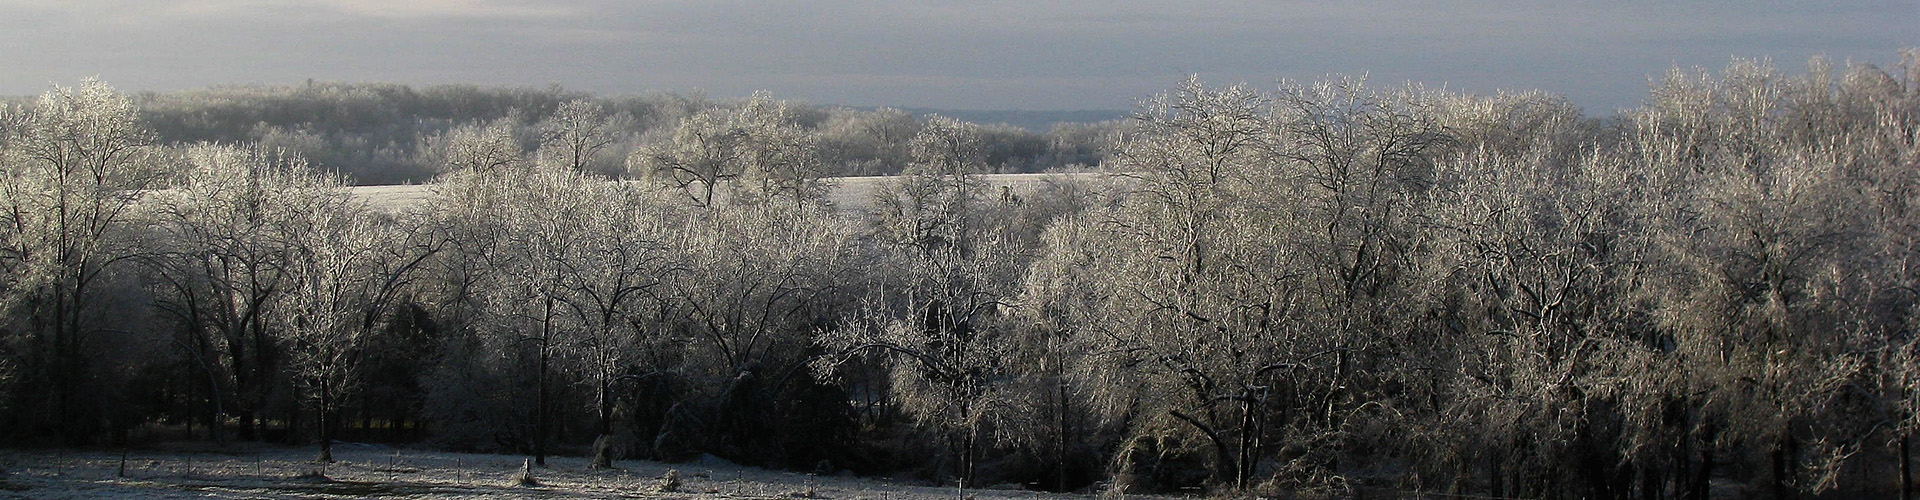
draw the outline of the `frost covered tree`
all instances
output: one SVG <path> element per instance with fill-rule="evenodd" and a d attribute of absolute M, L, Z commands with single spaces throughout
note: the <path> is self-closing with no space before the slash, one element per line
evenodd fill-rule
<path fill-rule="evenodd" d="M 10 318 L 5 340 L 18 358 L 16 385 L 29 393 L 18 395 L 36 409 L 23 425 L 76 443 L 94 432 L 98 407 L 89 407 L 86 399 L 99 337 L 112 326 L 99 308 L 107 274 L 136 256 L 137 251 L 129 230 L 139 197 L 168 176 L 171 165 L 152 135 L 138 120 L 138 111 L 127 97 L 100 81 L 86 80 L 77 87 L 56 87 L 31 104 L 5 110 L 0 122 L 0 217 L 0 270 L 7 284 L 0 286 L 0 310 Z"/>
<path fill-rule="evenodd" d="M 450 182 L 448 208 L 471 207 L 475 210 L 441 215 L 459 217 L 453 222 L 478 224 L 487 229 L 465 232 L 475 237 L 472 257 L 481 259 L 473 285 L 482 318 L 479 326 L 490 340 L 488 348 L 503 353 L 531 349 L 534 361 L 531 435 L 525 436 L 537 464 L 544 466 L 548 452 L 555 358 L 562 355 L 573 331 L 567 328 L 563 299 L 565 265 L 575 257 L 573 238 L 579 235 L 576 226 L 590 216 L 585 198 L 572 196 L 564 188 L 579 182 L 580 173 L 541 167 L 529 172 L 499 176 L 475 176 Z M 485 197 L 469 201 L 459 196 Z"/>
<path fill-rule="evenodd" d="M 982 146 L 982 131 L 978 126 L 949 118 L 931 117 L 910 142 L 911 162 L 904 171 L 879 187 L 874 193 L 872 205 L 876 237 L 898 246 L 915 249 L 929 258 L 942 252 L 970 252 L 967 246 L 982 224 L 980 208 L 986 201 L 986 186 L 980 176 L 986 173 L 985 152 Z"/>
<path fill-rule="evenodd" d="M 773 463 L 821 454 L 790 443 L 816 443 L 829 439 L 823 436 L 787 435 L 776 430 L 788 425 L 825 425 L 836 411 L 800 403 L 815 389 L 805 365 L 812 336 L 842 312 L 859 268 L 853 254 L 852 226 L 826 205 L 813 200 L 794 205 L 728 201 L 692 210 L 674 246 L 682 271 L 663 288 L 667 316 L 662 324 L 686 345 L 679 372 L 704 395 L 682 401 L 663 423 L 661 451 L 680 456 L 690 444 L 701 443 L 728 456 L 759 463 Z"/>
<path fill-rule="evenodd" d="M 585 197 L 592 203 L 572 243 L 576 255 L 560 263 L 561 288 L 559 297 L 577 331 L 571 349 L 593 395 L 598 439 L 593 467 L 603 468 L 613 466 L 609 440 L 613 439 L 619 383 L 658 375 L 664 368 L 651 362 L 662 332 L 657 328 L 663 297 L 658 294 L 668 281 L 679 278 L 682 263 L 669 244 L 683 222 L 655 193 L 643 192 L 632 184 L 597 183 L 577 192 L 556 194 Z"/>
<path fill-rule="evenodd" d="M 576 99 L 561 104 L 550 117 L 539 126 L 539 154 L 542 161 L 580 172 L 598 172 L 605 170 L 597 165 L 600 156 L 621 139 L 619 132 L 626 127 L 621 124 L 631 120 L 629 116 L 609 114 L 607 110 L 595 101 L 584 99 Z M 498 136 L 496 131 L 489 136 Z"/>
<path fill-rule="evenodd" d="M 1211 478 L 1245 487 L 1259 448 L 1267 403 L 1275 385 L 1269 377 L 1286 376 L 1328 355 L 1301 351 L 1281 339 L 1309 335 L 1301 319 L 1304 255 L 1286 245 L 1292 220 L 1284 205 L 1256 205 L 1254 201 L 1273 174 L 1262 170 L 1269 134 L 1268 97 L 1241 87 L 1209 89 L 1192 80 L 1173 93 L 1148 102 L 1139 123 L 1139 133 L 1117 153 L 1131 183 L 1120 205 L 1091 213 L 1071 225 L 1054 227 L 1049 249 L 1030 278 L 1030 297 L 1055 315 L 1105 359 L 1100 364 L 1109 385 L 1094 390 L 1129 393 L 1106 407 L 1141 414 L 1143 433 L 1189 430 L 1195 439 L 1160 440 L 1173 451 L 1205 448 Z"/>
<path fill-rule="evenodd" d="M 921 127 L 920 121 L 906 111 L 890 108 L 884 108 L 870 111 L 835 113 L 827 122 L 820 125 L 819 130 L 823 162 L 832 176 L 877 175 L 902 171 L 910 161 L 910 143 Z"/>
<path fill-rule="evenodd" d="M 405 213 L 395 216 L 370 211 L 364 204 L 339 196 L 336 201 L 307 214 L 305 231 L 297 234 L 292 247 L 292 279 L 278 319 L 286 337 L 288 360 L 295 383 L 314 412 L 322 462 L 332 462 L 332 445 L 341 405 L 364 385 L 363 368 L 377 337 L 391 320 L 394 309 L 407 298 L 421 265 L 440 248 L 435 233 L 417 230 L 417 217 Z"/>
<path fill-rule="evenodd" d="M 231 415 L 239 418 L 244 439 L 258 438 L 258 422 L 276 385 L 284 362 L 277 315 L 282 301 L 293 281 L 296 236 L 307 231 L 308 215 L 341 203 L 340 181 L 315 172 L 299 157 L 270 154 L 255 147 L 198 145 L 184 153 L 185 168 L 171 189 L 152 194 L 153 220 L 160 240 L 149 260 L 155 268 L 156 308 L 179 329 L 175 342 L 202 374 L 210 404 L 207 422 L 217 441 L 223 439 L 221 422 Z"/>
<path fill-rule="evenodd" d="M 1392 401 L 1374 389 L 1406 376 L 1397 365 L 1423 303 L 1412 253 L 1424 240 L 1416 216 L 1426 208 L 1434 160 L 1446 153 L 1450 138 L 1431 117 L 1432 95 L 1416 88 L 1374 90 L 1353 79 L 1309 85 L 1286 83 L 1274 94 L 1236 86 L 1214 89 L 1192 80 L 1146 104 L 1114 156 L 1127 190 L 1122 199 L 1067 226 L 1059 226 L 1028 285 L 1037 307 L 1100 353 L 1095 378 L 1104 382 L 1106 406 L 1137 420 L 1135 440 L 1122 451 L 1119 468 L 1156 468 L 1142 460 L 1172 454 L 1202 456 L 1211 482 L 1247 489 L 1262 479 L 1262 463 L 1284 449 L 1271 474 L 1276 484 L 1291 487 L 1340 486 L 1339 461 L 1358 438 L 1346 429 L 1386 409 Z"/>
<path fill-rule="evenodd" d="M 717 192 L 753 200 L 784 198 L 799 200 L 816 199 L 824 193 L 821 178 L 824 174 L 817 140 L 812 133 L 796 123 L 794 104 L 773 99 L 770 93 L 760 92 L 737 107 L 709 109 L 682 119 L 676 127 L 670 140 L 638 150 L 628 160 L 630 169 L 678 187 L 698 206 L 713 206 Z"/>
<path fill-rule="evenodd" d="M 579 384 L 592 394 L 596 433 L 604 440 L 612 435 L 620 383 L 670 368 L 653 364 L 648 351 L 657 348 L 665 282 L 676 277 L 683 265 L 676 244 L 686 222 L 680 210 L 645 185 L 603 181 L 581 172 L 549 165 L 509 174 L 463 173 L 444 180 L 434 204 L 434 213 L 461 258 L 454 262 L 453 300 L 468 301 L 475 328 L 488 354 L 530 352 L 533 397 L 530 406 L 531 428 L 524 437 L 538 463 L 544 465 L 557 404 L 554 395 L 566 385 Z M 610 465 L 611 456 L 602 455 L 600 465 Z"/>
<path fill-rule="evenodd" d="M 862 312 L 817 340 L 831 354 L 816 361 L 816 369 L 828 376 L 848 362 L 878 363 L 888 373 L 890 397 L 918 423 L 944 439 L 952 459 L 950 469 L 962 488 L 977 486 L 976 464 L 1008 421 L 1020 419 L 1025 400 L 1009 388 L 1016 373 L 1014 355 L 1022 329 L 1010 328 L 1004 317 L 1025 262 L 1023 241 L 1010 232 L 1012 207 L 988 200 L 980 177 L 985 167 L 979 127 L 939 116 L 931 118 L 910 143 L 912 162 L 903 174 L 882 185 L 874 194 L 871 235 L 883 244 L 875 258 L 877 267 L 899 271 L 878 282 Z"/>
<path fill-rule="evenodd" d="M 1849 417 L 1870 413 L 1853 394 L 1882 363 L 1899 366 L 1899 346 L 1906 337 L 1896 288 L 1905 275 L 1899 231 L 1885 232 L 1880 224 L 1900 220 L 1904 198 L 1899 164 L 1912 158 L 1916 100 L 1878 69 L 1859 67 L 1845 81 L 1835 82 L 1823 61 L 1816 60 L 1807 75 L 1786 75 L 1763 61 L 1737 60 L 1719 73 L 1675 71 L 1655 88 L 1650 101 L 1633 115 L 1633 153 L 1662 172 L 1657 184 L 1672 193 L 1676 208 L 1656 218 L 1662 267 L 1658 321 L 1674 335 L 1676 370 L 1684 370 L 1694 392 L 1713 395 L 1691 409 L 1700 415 L 1699 440 L 1724 443 L 1710 452 L 1754 451 L 1762 487 L 1778 498 L 1835 488 L 1846 458 L 1859 450 L 1861 436 L 1882 424 Z"/>
<path fill-rule="evenodd" d="M 453 128 L 437 136 L 427 139 L 425 149 L 436 158 L 435 166 L 442 170 L 452 172 L 495 172 L 524 167 L 526 158 L 512 125 L 503 120 L 484 125 L 472 124 Z M 556 134 L 555 143 L 565 143 L 570 134 Z M 592 141 L 581 140 L 580 148 L 592 145 Z"/>
<path fill-rule="evenodd" d="M 814 361 L 817 370 L 830 377 L 847 362 L 878 362 L 885 368 L 892 400 L 918 423 L 943 437 L 955 463 L 950 466 L 961 487 L 977 487 L 976 465 L 995 438 L 984 434 L 1011 427 L 1010 422 L 1023 419 L 1028 400 L 1011 388 L 1018 374 L 1017 337 L 1027 332 L 1002 319 L 1021 270 L 1017 248 L 1006 238 L 971 243 L 975 252 L 964 256 L 953 248 L 922 256 L 916 248 L 887 262 L 886 268 L 900 272 L 872 297 L 865 310 L 816 340 L 830 354 Z"/>
<path fill-rule="evenodd" d="M 1665 383 L 1650 351 L 1657 344 L 1634 298 L 1647 275 L 1648 229 L 1639 222 L 1642 210 L 1658 210 L 1646 191 L 1635 188 L 1623 160 L 1569 152 L 1557 146 L 1578 132 L 1577 112 L 1561 99 L 1520 94 L 1456 102 L 1449 118 L 1473 151 L 1437 166 L 1437 198 L 1424 220 L 1432 229 L 1432 251 L 1420 257 L 1444 291 L 1435 298 L 1438 338 L 1421 346 L 1433 359 L 1420 364 L 1451 376 L 1423 380 L 1422 393 L 1449 395 L 1432 409 L 1438 422 L 1453 422 L 1417 436 L 1452 452 L 1426 462 L 1451 466 L 1434 474 L 1485 480 L 1489 496 L 1531 495 L 1521 478 L 1535 474 L 1559 481 L 1614 486 L 1594 478 L 1624 476 L 1620 471 L 1650 458 L 1644 455 L 1592 460 L 1582 457 L 1611 456 L 1631 448 L 1610 446 L 1607 440 L 1661 439 L 1622 429 L 1623 415 L 1639 411 Z M 1590 425 L 1566 425 L 1573 414 Z M 1632 437 L 1600 436 L 1615 432 Z"/>

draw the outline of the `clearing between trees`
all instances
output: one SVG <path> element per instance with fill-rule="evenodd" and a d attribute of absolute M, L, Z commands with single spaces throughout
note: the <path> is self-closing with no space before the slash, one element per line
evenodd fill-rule
<path fill-rule="evenodd" d="M 549 467 L 532 469 L 533 485 L 518 483 L 527 459 L 524 455 L 456 453 L 343 442 L 335 446 L 336 463 L 314 463 L 311 447 L 236 444 L 221 449 L 208 444 L 184 444 L 125 451 L 105 449 L 0 450 L 0 498 L 56 499 L 61 498 L 436 498 L 757 498 L 875 500 L 955 498 L 955 488 L 912 485 L 843 475 L 822 476 L 741 466 L 712 456 L 681 464 L 634 460 L 620 461 L 613 469 L 589 470 L 590 457 L 549 457 Z M 998 489 L 968 489 L 965 496 L 978 499 L 1085 498 L 1079 495 L 1027 491 L 1008 484 Z"/>

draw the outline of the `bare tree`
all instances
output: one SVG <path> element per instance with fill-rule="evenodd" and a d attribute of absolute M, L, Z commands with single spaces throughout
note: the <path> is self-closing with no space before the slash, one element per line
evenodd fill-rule
<path fill-rule="evenodd" d="M 829 414 L 832 409 L 798 407 L 784 397 L 811 389 L 806 368 L 810 338 L 841 312 L 858 262 L 852 259 L 852 227 L 824 203 L 808 202 L 797 205 L 727 202 L 693 210 L 680 237 L 673 244 L 684 271 L 663 288 L 667 318 L 663 323 L 687 348 L 677 369 L 702 395 L 682 401 L 661 434 L 668 449 L 703 442 L 718 453 L 752 461 L 778 462 L 810 450 L 780 450 L 789 439 L 775 430 L 801 415 Z"/>
<path fill-rule="evenodd" d="M 827 170 L 834 176 L 874 175 L 902 171 L 911 162 L 910 143 L 922 125 L 911 113 L 894 108 L 883 108 L 870 111 L 847 111 L 834 113 L 829 121 L 820 125 L 819 130 L 823 161 Z"/>
<path fill-rule="evenodd" d="M 610 116 L 602 106 L 592 100 L 576 99 L 562 104 L 540 127 L 540 159 L 574 171 L 583 172 L 599 171 L 595 164 L 598 157 L 619 140 L 620 122 L 630 121 L 630 117 L 622 115 Z M 497 136 L 498 132 L 490 132 L 491 136 Z"/>
<path fill-rule="evenodd" d="M 224 439 L 220 428 L 229 411 L 240 418 L 245 439 L 257 438 L 257 419 L 277 378 L 281 348 L 275 313 L 292 280 L 294 235 L 304 232 L 308 214 L 340 203 L 340 181 L 313 172 L 300 157 L 278 157 L 255 148 L 200 145 L 185 152 L 186 169 L 175 188 L 150 195 L 162 241 L 150 261 L 157 267 L 160 290 L 155 305 L 182 330 L 176 342 L 202 371 L 213 406 L 208 423 L 217 442 Z"/>
<path fill-rule="evenodd" d="M 9 339 L 23 355 L 21 373 L 34 386 L 44 388 L 37 425 L 46 425 L 70 442 L 81 440 L 90 432 L 88 415 L 77 401 L 89 372 L 93 337 L 108 326 L 94 321 L 99 280 L 110 270 L 136 255 L 125 230 L 138 198 L 164 178 L 170 168 L 150 132 L 138 122 L 138 112 L 129 99 L 104 83 L 87 79 L 78 88 L 55 87 L 30 107 L 8 110 L 0 129 L 4 132 L 0 163 L 5 168 L 0 187 L 0 271 L 9 280 L 0 306 L 27 319 L 23 338 Z"/>
<path fill-rule="evenodd" d="M 436 168 L 444 171 L 490 173 L 524 166 L 526 159 L 512 125 L 503 120 L 485 125 L 472 124 L 454 128 L 425 141 L 429 153 L 437 156 Z M 577 125 L 589 129 L 585 132 L 570 132 L 565 128 L 548 133 L 554 137 L 547 142 L 564 145 L 562 149 L 570 153 L 577 149 L 593 149 L 597 139 L 591 132 L 600 132 L 589 123 Z M 592 157 L 591 152 L 581 151 L 581 166 Z"/>
<path fill-rule="evenodd" d="M 897 270 L 874 280 L 863 310 L 817 340 L 829 353 L 814 363 L 820 374 L 841 377 L 865 367 L 887 374 L 885 381 L 869 380 L 860 383 L 885 388 L 890 406 L 896 404 L 918 424 L 946 440 L 952 472 L 963 489 L 980 484 L 979 462 L 998 447 L 1038 439 L 1036 414 L 1025 409 L 1060 386 L 1039 387 L 1024 375 L 1036 363 L 1020 358 L 1033 331 L 1009 314 L 1038 237 L 1036 233 L 1053 218 L 1076 207 L 1026 206 L 1016 196 L 990 197 L 980 176 L 986 169 L 982 128 L 937 115 L 929 119 L 910 143 L 912 161 L 903 173 L 877 189 L 869 222 L 870 237 L 883 244 L 872 257 L 879 268 Z"/>
<path fill-rule="evenodd" d="M 986 186 L 979 176 L 986 173 L 985 153 L 982 147 L 982 132 L 978 126 L 945 117 L 933 116 L 911 141 L 911 162 L 902 174 L 881 185 L 875 192 L 872 207 L 878 237 L 890 243 L 916 249 L 927 258 L 946 251 L 971 252 L 967 247 L 981 227 L 979 208 L 985 202 Z"/>
<path fill-rule="evenodd" d="M 1176 449 L 1206 449 L 1213 482 L 1251 488 L 1267 453 L 1281 447 L 1291 450 L 1274 472 L 1277 484 L 1290 487 L 1341 487 L 1337 463 L 1354 438 L 1348 421 L 1391 403 L 1370 390 L 1399 376 L 1394 363 L 1426 299 L 1418 289 L 1412 252 L 1424 239 L 1416 216 L 1426 208 L 1434 163 L 1452 141 L 1428 111 L 1434 96 L 1418 89 L 1377 91 L 1354 79 L 1313 85 L 1286 84 L 1274 95 L 1237 86 L 1213 90 L 1194 80 L 1146 103 L 1114 157 L 1130 191 L 1110 209 L 1096 210 L 1080 229 L 1062 233 L 1085 240 L 1059 243 L 1048 251 L 1073 263 L 1044 263 L 1041 268 L 1085 277 L 1032 276 L 1043 283 L 1066 278 L 1096 292 L 1068 292 L 1072 287 L 1051 287 L 1060 296 L 1037 296 L 1042 308 L 1091 321 L 1076 332 L 1104 356 L 1101 378 L 1134 403 L 1105 406 L 1139 414 L 1142 435 L 1185 429 Z"/>
<path fill-rule="evenodd" d="M 535 390 L 531 447 L 536 464 L 544 466 L 548 452 L 555 357 L 562 353 L 571 332 L 565 323 L 563 265 L 574 258 L 573 238 L 580 235 L 575 226 L 589 217 L 587 199 L 571 196 L 565 187 L 582 181 L 577 172 L 543 168 L 517 175 L 472 177 L 448 189 L 453 196 L 446 204 L 455 212 L 446 215 L 466 218 L 465 222 L 483 225 L 489 231 L 473 231 L 481 240 L 470 243 L 484 262 L 475 277 L 479 304 L 487 318 L 479 325 L 497 339 L 491 347 L 507 353 L 527 346 L 533 350 Z"/>
<path fill-rule="evenodd" d="M 830 354 L 815 360 L 815 369 L 830 377 L 845 363 L 879 358 L 890 375 L 888 386 L 893 398 L 914 420 L 944 436 L 957 464 L 953 467 L 961 488 L 977 487 L 977 463 L 984 448 L 982 433 L 1012 426 L 1007 423 L 1023 419 L 1027 407 L 1024 393 L 1013 391 L 1018 365 L 1015 352 L 1023 329 L 1007 327 L 1004 300 L 1012 296 L 1020 268 L 1015 247 L 1002 238 L 974 243 L 972 255 L 964 256 L 955 248 L 942 249 L 928 256 L 916 249 L 885 267 L 903 272 L 896 289 L 877 295 L 862 313 L 816 340 Z"/>
<path fill-rule="evenodd" d="M 597 419 L 596 430 L 603 440 L 612 436 L 616 407 L 615 384 L 668 368 L 646 365 L 643 352 L 656 342 L 664 296 L 659 292 L 682 265 L 677 244 L 687 222 L 680 210 L 643 185 L 602 181 L 569 169 L 545 166 L 514 174 L 456 176 L 444 181 L 434 210 L 471 266 L 462 267 L 454 295 L 474 302 L 475 327 L 493 341 L 485 348 L 508 352 L 530 349 L 534 361 L 531 444 L 535 462 L 545 465 L 558 385 L 575 381 L 590 388 Z M 600 455 L 597 466 L 610 466 L 611 455 Z"/>
<path fill-rule="evenodd" d="M 562 300 L 580 331 L 575 342 L 595 396 L 598 441 L 593 466 L 597 468 L 611 467 L 616 403 L 615 385 L 623 381 L 660 375 L 664 367 L 646 365 L 643 351 L 663 333 L 647 328 L 658 323 L 663 298 L 657 292 L 678 273 L 679 260 L 673 253 L 669 238 L 685 220 L 672 216 L 672 210 L 648 193 L 637 193 L 633 184 L 599 184 L 565 195 L 589 197 L 593 204 L 572 243 L 577 252 L 574 258 L 561 262 Z"/>
<path fill-rule="evenodd" d="M 817 142 L 812 133 L 795 124 L 792 104 L 772 99 L 772 95 L 761 91 L 735 109 L 719 108 L 707 110 L 682 119 L 668 142 L 641 149 L 628 158 L 629 167 L 681 188 L 697 206 L 713 206 L 722 184 L 733 183 L 731 194 L 761 200 L 785 197 L 800 200 L 816 199 L 824 193 L 820 178 L 823 174 Z"/>
<path fill-rule="evenodd" d="M 1521 478 L 1538 473 L 1566 485 L 1596 486 L 1596 494 L 1628 495 L 1612 478 L 1633 476 L 1616 472 L 1616 467 L 1639 466 L 1643 475 L 1672 457 L 1625 443 L 1616 449 L 1601 435 L 1627 421 L 1649 425 L 1620 431 L 1620 441 L 1676 447 L 1658 413 L 1670 380 L 1658 367 L 1660 342 L 1641 315 L 1637 293 L 1649 273 L 1647 228 L 1637 223 L 1645 193 L 1633 187 L 1624 162 L 1614 157 L 1555 157 L 1546 151 L 1569 123 L 1551 121 L 1517 138 L 1521 146 L 1501 151 L 1486 147 L 1442 165 L 1440 197 L 1426 220 L 1436 234 L 1428 268 L 1445 274 L 1444 341 L 1426 347 L 1455 378 L 1433 381 L 1430 390 L 1449 397 L 1433 410 L 1439 420 L 1454 423 L 1425 438 L 1447 443 L 1455 469 L 1435 472 L 1453 475 L 1457 485 L 1484 476 L 1489 496 L 1531 495 Z M 1566 425 L 1568 414 L 1577 414 L 1588 425 Z M 1584 458 L 1613 453 L 1628 455 L 1613 460 Z M 1641 477 L 1658 485 L 1661 478 Z"/>
<path fill-rule="evenodd" d="M 308 232 L 298 234 L 293 246 L 293 282 L 288 290 L 281 320 L 287 338 L 291 369 L 313 407 L 321 450 L 318 460 L 331 463 L 333 439 L 340 405 L 363 385 L 361 370 L 369 348 L 398 303 L 404 300 L 421 264 L 439 249 L 434 233 L 414 230 L 415 219 L 410 216 L 394 219 L 368 210 L 362 202 L 352 202 L 340 195 L 335 202 L 308 214 Z"/>

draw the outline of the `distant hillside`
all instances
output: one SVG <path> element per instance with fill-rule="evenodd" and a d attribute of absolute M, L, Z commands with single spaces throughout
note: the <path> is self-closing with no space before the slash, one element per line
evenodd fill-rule
<path fill-rule="evenodd" d="M 586 102 L 610 143 L 586 161 L 587 170 L 615 177 L 630 176 L 627 159 L 642 148 L 673 139 L 675 129 L 692 116 L 738 109 L 747 101 L 715 101 L 700 95 L 653 93 L 635 96 L 601 96 L 554 86 L 541 88 L 464 85 L 413 86 L 374 82 L 309 82 L 295 85 L 231 85 L 171 92 L 150 92 L 133 95 L 144 122 L 164 144 L 221 143 L 256 143 L 268 150 L 296 153 L 324 170 L 340 173 L 355 185 L 398 185 L 426 183 L 441 169 L 448 137 L 489 127 L 504 127 L 526 158 L 534 157 L 543 131 L 557 126 L 555 113 L 564 103 Z M 830 176 L 890 175 L 900 172 L 910 161 L 909 140 L 920 131 L 925 115 L 936 113 L 981 125 L 1006 124 L 979 128 L 987 170 L 1000 173 L 1037 172 L 1102 163 L 1113 129 L 1102 124 L 1054 130 L 1055 123 L 1096 123 L 1127 115 L 1125 111 L 987 111 L 911 110 L 795 105 L 784 118 L 817 139 L 819 161 Z M 32 97 L 0 97 L 0 104 L 29 102 Z"/>
<path fill-rule="evenodd" d="M 915 108 L 904 109 L 920 117 L 936 114 L 969 122 L 984 124 L 997 124 L 1002 123 L 1019 127 L 1037 133 L 1049 132 L 1057 123 L 1094 123 L 1127 118 L 1133 112 L 1129 110 L 1065 110 L 1043 111 L 1015 110 L 954 110 Z"/>

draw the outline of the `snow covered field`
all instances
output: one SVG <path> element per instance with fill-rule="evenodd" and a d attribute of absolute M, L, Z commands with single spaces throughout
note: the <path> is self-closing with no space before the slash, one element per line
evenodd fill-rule
<path fill-rule="evenodd" d="M 589 471 L 587 457 L 549 457 L 549 468 L 534 468 L 535 486 L 520 486 L 514 481 L 524 464 L 525 456 L 436 452 L 374 445 L 344 444 L 335 446 L 337 462 L 323 466 L 312 461 L 316 448 L 236 445 L 223 449 L 208 445 L 127 451 L 121 476 L 122 453 L 112 450 L 0 450 L 0 498 L 284 498 L 288 499 L 371 498 L 457 499 L 462 498 L 635 498 L 728 499 L 732 498 L 874 500 L 952 499 L 957 494 L 953 488 L 914 486 L 850 477 L 824 477 L 739 466 L 714 458 L 679 465 L 633 460 L 617 462 L 614 470 Z M 982 499 L 1087 498 L 1082 496 L 1011 490 L 968 490 L 966 496 Z M 675 492 L 661 491 L 661 477 L 674 469 L 680 484 Z"/>
<path fill-rule="evenodd" d="M 417 206 L 425 202 L 431 195 L 428 185 L 385 185 L 381 186 L 360 186 L 348 188 L 350 193 L 374 206 L 391 210 Z M 831 188 L 827 194 L 828 199 L 843 211 L 863 210 L 871 200 L 874 190 L 892 177 L 875 176 L 871 177 L 846 177 L 827 179 Z M 996 191 L 1002 187 L 1010 189 L 1014 194 L 1025 195 L 1039 188 L 1050 178 L 1079 179 L 1096 178 L 1102 174 L 1076 173 L 1057 174 L 988 174 L 980 176 Z"/>

